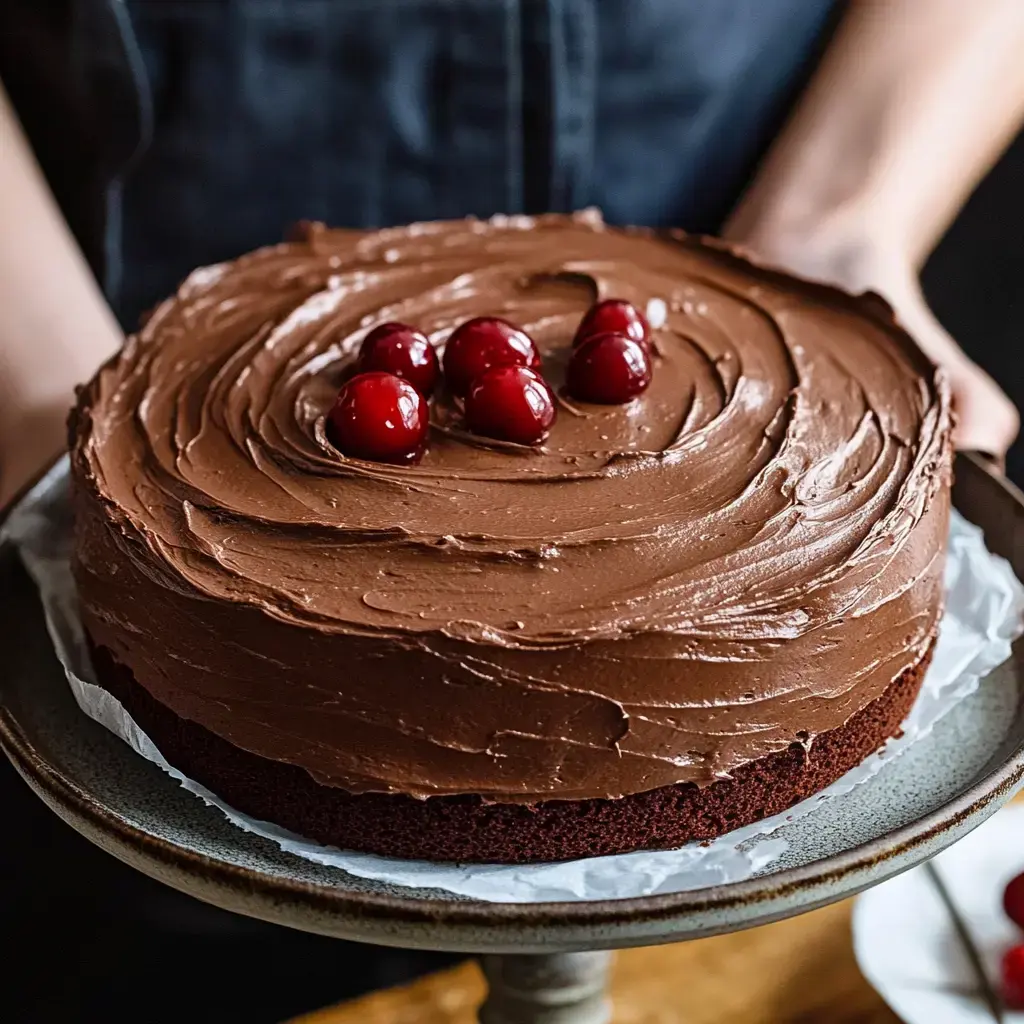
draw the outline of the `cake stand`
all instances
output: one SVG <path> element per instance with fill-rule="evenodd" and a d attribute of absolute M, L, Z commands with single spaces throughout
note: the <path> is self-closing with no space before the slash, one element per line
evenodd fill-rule
<path fill-rule="evenodd" d="M 370 943 L 481 954 L 490 989 L 480 1017 L 485 1024 L 597 1024 L 611 1019 L 604 983 L 611 949 L 677 941 L 751 927 L 816 908 L 874 885 L 935 855 L 982 822 L 1024 784 L 1024 645 L 924 737 L 869 781 L 781 830 L 789 850 L 766 874 L 741 883 L 633 899 L 539 904 L 496 904 L 458 898 L 444 892 L 395 888 L 320 866 L 281 852 L 274 844 L 237 829 L 77 709 L 50 644 L 35 590 L 12 550 L 0 550 L 0 644 L 5 653 L 0 686 L 0 744 L 23 778 L 59 816 L 103 849 L 158 880 L 222 908 L 300 929 Z M 990 548 L 1008 559 L 1024 578 L 1024 497 L 976 456 L 959 457 L 955 501 L 965 516 L 984 527 Z"/>

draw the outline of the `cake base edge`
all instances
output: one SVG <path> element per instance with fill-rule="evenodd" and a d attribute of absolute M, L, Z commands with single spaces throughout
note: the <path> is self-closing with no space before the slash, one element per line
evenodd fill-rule
<path fill-rule="evenodd" d="M 616 799 L 552 800 L 533 805 L 489 803 L 476 796 L 443 796 L 422 800 L 400 795 L 356 794 L 319 784 L 301 767 L 270 760 L 237 747 L 194 722 L 182 719 L 152 697 L 104 647 L 92 649 L 98 683 L 119 701 L 171 765 L 246 815 L 275 824 L 324 845 L 406 859 L 486 863 L 531 863 L 679 847 L 691 841 L 706 841 L 785 810 L 828 786 L 897 736 L 919 692 L 932 654 L 934 642 L 921 660 L 902 673 L 881 695 L 837 728 L 818 735 L 807 750 L 800 742 L 741 766 L 729 777 L 702 787 L 686 782 Z"/>

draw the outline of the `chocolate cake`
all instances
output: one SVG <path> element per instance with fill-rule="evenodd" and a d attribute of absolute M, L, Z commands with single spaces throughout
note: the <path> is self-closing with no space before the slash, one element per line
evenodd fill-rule
<path fill-rule="evenodd" d="M 118 697 L 171 763 L 246 813 L 334 846 L 406 857 L 522 863 L 675 845 L 717 835 L 787 807 L 827 785 L 894 736 L 917 694 L 937 631 L 950 500 L 950 411 L 945 382 L 879 300 L 808 283 L 756 265 L 722 244 L 677 233 L 614 229 L 591 214 L 421 224 L 367 233 L 308 226 L 296 240 L 194 272 L 80 393 L 71 428 L 76 534 L 74 570 L 99 682 Z M 400 465 L 343 455 L 332 442 L 328 416 L 366 334 L 386 320 L 416 325 L 440 350 L 456 326 L 482 314 L 507 318 L 534 339 L 558 412 L 543 443 L 522 445 L 468 431 L 462 401 L 441 387 L 430 406 L 429 442 L 421 459 Z M 581 403 L 563 389 L 575 330 L 597 298 L 630 302 L 650 320 L 650 385 L 624 404 Z"/>

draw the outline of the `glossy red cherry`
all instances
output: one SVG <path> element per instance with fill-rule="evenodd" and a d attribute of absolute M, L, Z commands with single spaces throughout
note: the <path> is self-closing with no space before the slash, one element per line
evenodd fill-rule
<path fill-rule="evenodd" d="M 363 372 L 381 371 L 393 374 L 407 380 L 425 397 L 429 397 L 435 390 L 440 373 L 438 359 L 434 347 L 423 333 L 405 324 L 394 322 L 387 322 L 376 327 L 366 335 L 360 348 L 358 359 L 358 371 Z"/>
<path fill-rule="evenodd" d="M 453 394 L 464 398 L 475 380 L 489 367 L 517 365 L 536 370 L 540 368 L 540 358 L 532 339 L 523 331 L 507 321 L 496 317 L 478 317 L 463 323 L 451 335 L 445 348 L 443 366 L 447 384 Z"/>
<path fill-rule="evenodd" d="M 465 399 L 465 415 L 468 426 L 476 434 L 526 445 L 536 445 L 546 438 L 556 417 L 554 401 L 549 387 L 540 375 L 533 370 L 522 366 L 499 366 L 488 369 L 474 381 Z"/>
<path fill-rule="evenodd" d="M 644 346 L 622 334 L 606 333 L 591 336 L 574 349 L 567 368 L 567 390 L 571 396 L 581 401 L 604 404 L 619 404 L 627 402 L 647 388 L 651 379 L 650 359 Z"/>
<path fill-rule="evenodd" d="M 422 455 L 425 446 L 429 422 L 428 402 L 412 384 L 392 374 L 383 372 L 370 372 L 354 376 L 343 386 L 328 416 L 328 437 L 344 455 L 374 461 L 401 464 L 416 462 Z"/>
<path fill-rule="evenodd" d="M 1003 895 L 1003 908 L 1008 917 L 1024 930 L 1024 873 L 1016 875 L 1006 886 Z"/>
<path fill-rule="evenodd" d="M 1024 1009 L 1024 944 L 1019 944 L 1010 948 L 1003 956 L 1001 963 L 1001 995 L 1008 1008 L 1017 1010 Z"/>
<path fill-rule="evenodd" d="M 647 347 L 650 336 L 650 327 L 646 318 L 637 307 L 627 301 L 616 299 L 608 299 L 592 305 L 581 321 L 573 342 L 573 347 L 577 347 L 588 338 L 601 334 L 612 332 L 621 334 Z"/>

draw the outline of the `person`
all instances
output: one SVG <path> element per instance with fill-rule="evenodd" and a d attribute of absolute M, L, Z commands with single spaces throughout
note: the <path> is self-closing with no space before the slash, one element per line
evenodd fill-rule
<path fill-rule="evenodd" d="M 601 207 L 609 220 L 716 232 L 799 274 L 885 295 L 925 352 L 950 372 L 958 418 L 956 444 L 1001 458 L 1018 432 L 1018 410 L 936 321 L 920 290 L 918 271 L 971 191 L 1019 129 L 1024 113 L 1024 3 L 1014 0 L 643 0 L 178 0 L 3 0 L 0 17 L 0 504 L 12 496 L 60 449 L 72 390 L 121 344 L 124 332 L 191 269 L 280 239 L 287 225 L 303 218 L 362 228 L 434 218 Z"/>
<path fill-rule="evenodd" d="M 15 104 L 0 98 L 0 205 L 0 500 L 13 494 L 61 445 L 70 391 L 119 345 L 122 331 L 192 268 L 278 239 L 287 223 L 304 217 L 360 227 L 429 218 L 602 206 L 608 219 L 721 232 L 791 271 L 885 294 L 921 346 L 951 374 L 959 418 L 957 443 L 1001 458 L 1017 431 L 1018 413 L 993 381 L 965 356 L 927 308 L 917 281 L 919 268 L 971 190 L 1017 130 L 1024 112 L 1024 6 L 1017 0 L 987 0 L 966 10 L 961 0 L 686 0 L 460 0 L 395 0 L 277 3 L 254 0 L 166 3 L 72 0 L 57 5 L 11 0 L 4 5 L 0 77 Z M 18 126 L 19 114 L 53 190 L 48 190 Z M 75 28 L 47 49 L 39 41 L 57 35 L 55 21 Z M 807 69 L 825 39 L 829 43 L 806 89 Z M 62 55 L 74 71 L 58 82 Z"/>

